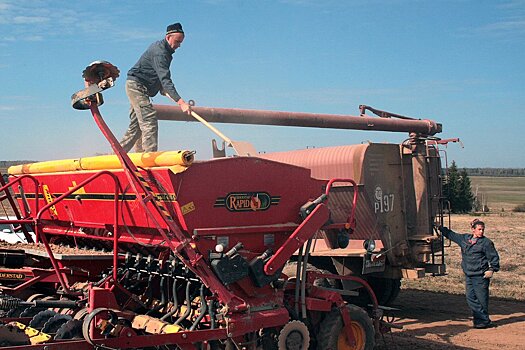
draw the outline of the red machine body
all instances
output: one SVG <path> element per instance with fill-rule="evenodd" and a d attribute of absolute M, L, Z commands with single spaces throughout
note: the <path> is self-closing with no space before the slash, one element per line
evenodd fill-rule
<path fill-rule="evenodd" d="M 174 173 L 169 167 L 151 168 L 142 175 L 154 185 L 154 194 L 172 214 L 177 216 L 183 228 L 189 232 L 202 232 L 207 229 L 222 230 L 226 236 L 226 228 L 252 226 L 298 224 L 299 220 L 297 209 L 308 200 L 316 198 L 323 193 L 323 187 L 327 181 L 312 179 L 307 169 L 267 160 L 254 158 L 226 158 L 195 163 L 180 173 Z M 55 209 L 44 213 L 41 219 L 46 220 L 45 231 L 51 232 L 55 225 L 57 230 L 62 226 L 65 234 L 77 227 L 100 229 L 110 228 L 113 221 L 114 193 L 114 182 L 112 178 L 101 177 L 85 185 L 82 189 L 67 196 L 60 202 L 54 205 Z M 121 224 L 129 228 L 131 234 L 140 236 L 140 243 L 157 244 L 164 239 L 156 231 L 151 219 L 137 203 L 136 194 L 125 188 L 128 181 L 123 170 L 112 171 L 125 191 L 120 194 L 119 201 L 122 208 Z M 46 187 L 52 198 L 56 198 L 92 176 L 93 172 L 81 172 L 37 174 L 33 175 L 41 185 Z M 120 232 L 119 242 L 137 243 L 128 231 Z M 263 252 L 265 247 L 260 236 L 260 242 L 254 240 L 246 243 L 258 251 Z M 27 201 L 32 212 L 37 212 L 35 200 L 26 195 Z M 44 195 L 39 195 L 39 209 L 47 204 Z M 157 214 L 156 218 L 164 229 L 168 228 Z M 97 235 L 108 237 L 109 231 Z M 278 246 L 283 242 L 280 238 L 274 244 Z M 18 191 L 17 198 L 22 205 L 21 197 Z M 151 235 L 145 235 L 148 229 L 151 229 Z M 295 179 L 292 182 L 285 179 Z"/>
<path fill-rule="evenodd" d="M 226 307 L 223 313 L 234 332 L 222 327 L 222 332 L 210 328 L 207 335 L 189 331 L 188 342 L 210 341 L 223 338 L 243 339 L 256 329 L 282 327 L 290 318 L 284 303 L 289 286 L 275 287 L 284 266 L 289 257 L 322 227 L 338 228 L 348 225 L 348 215 L 342 222 L 329 221 L 329 212 L 322 203 L 334 182 L 313 179 L 308 169 L 264 159 L 251 157 L 239 157 L 197 162 L 183 170 L 160 167 L 137 170 L 164 212 L 178 224 L 188 242 L 182 242 L 170 233 L 170 227 L 159 213 L 151 216 L 140 203 L 142 196 L 129 191 L 130 183 L 125 169 L 110 172 L 76 171 L 13 176 L 14 194 L 25 220 L 32 215 L 36 218 L 36 238 L 48 248 L 55 268 L 45 270 L 45 259 L 36 267 L 2 270 L 24 275 L 25 279 L 12 281 L 2 288 L 12 295 L 21 296 L 31 288 L 41 285 L 62 286 L 62 293 L 82 296 L 83 280 L 95 282 L 105 268 L 114 279 L 105 281 L 111 288 L 87 288 L 91 319 L 84 320 L 85 333 L 92 325 L 93 319 L 100 316 L 100 306 L 126 313 L 122 307 L 132 300 L 125 289 L 132 286 L 123 270 L 117 271 L 114 266 L 125 264 L 139 274 L 148 272 L 148 265 L 155 259 L 155 267 L 150 266 L 150 273 L 160 272 L 162 259 L 169 255 L 168 244 L 155 226 L 167 230 L 183 259 L 188 256 L 185 249 L 194 253 L 196 257 L 185 265 L 178 265 L 177 269 L 195 269 L 196 276 L 188 271 L 185 276 L 173 277 L 173 287 L 177 278 L 185 279 L 187 287 L 197 293 L 191 283 L 202 283 L 201 297 L 215 299 Z M 330 311 L 332 305 L 345 306 L 338 293 L 313 290 L 305 300 L 308 310 Z M 159 334 L 155 339 L 138 338 L 133 344 L 122 339 L 105 340 L 105 344 L 143 346 L 170 343 L 193 348 L 180 338 L 184 330 L 180 329 L 176 335 Z M 153 288 L 164 288 L 162 279 L 150 277 L 141 290 L 153 300 L 164 299 Z M 64 244 L 79 250 L 78 257 L 53 253 L 53 244 Z M 101 248 L 111 254 L 101 255 L 97 262 L 92 255 L 90 268 L 82 248 Z M 210 267 L 215 274 L 199 275 L 198 261 Z M 166 328 L 166 324 L 139 315 L 128 319 L 134 324 L 140 324 L 141 316 Z M 98 344 L 96 331 L 89 339 L 87 347 Z M 43 191 L 29 192 L 36 182 Z M 140 258 L 150 253 L 148 260 Z M 92 273 L 79 273 L 76 269 Z M 208 292 L 202 295 L 203 286 Z M 226 295 L 222 286 L 227 285 Z M 210 182 L 210 174 L 216 174 Z"/>

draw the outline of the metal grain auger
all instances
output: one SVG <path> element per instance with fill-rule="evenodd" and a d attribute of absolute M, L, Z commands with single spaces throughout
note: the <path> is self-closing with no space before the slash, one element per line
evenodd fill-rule
<path fill-rule="evenodd" d="M 439 158 L 435 148 L 419 136 L 402 145 L 363 145 L 239 157 L 222 157 L 205 161 L 194 161 L 192 151 L 180 151 L 128 154 L 122 149 L 100 114 L 101 92 L 113 86 L 120 71 L 106 61 L 96 61 L 84 70 L 85 88 L 73 95 L 72 104 L 75 109 L 88 109 L 114 151 L 115 155 L 43 162 L 10 167 L 9 183 L 0 182 L 0 200 L 12 208 L 16 218 L 3 221 L 34 229 L 37 242 L 4 247 L 0 252 L 0 346 L 7 348 L 23 345 L 25 349 L 112 349 L 160 347 L 175 349 L 373 349 L 376 336 L 396 326 L 382 319 L 388 308 L 380 307 L 370 284 L 363 278 L 370 272 L 383 276 L 386 265 L 393 271 L 404 264 L 428 265 L 436 244 L 429 220 L 439 219 L 439 192 L 434 187 L 414 181 L 420 172 L 433 172 Z M 427 136 L 438 130 L 438 123 L 402 121 L 408 125 L 425 125 Z M 362 308 L 353 304 L 360 298 L 355 291 L 364 291 L 370 303 Z M 336 155 L 338 163 L 328 168 L 325 151 Z M 406 235 L 400 240 L 391 233 L 401 225 Z M 390 171 L 401 166 L 403 184 Z M 354 242 L 366 240 L 368 250 L 354 248 Z M 389 118 L 373 118 L 374 125 L 386 125 Z M 210 121 L 217 121 L 202 108 L 194 107 Z M 263 121 L 243 113 L 241 120 Z M 391 189 L 404 186 L 404 197 Z M 168 114 L 157 106 L 162 119 Z M 347 167 L 350 158 L 358 163 Z M 396 206 L 404 200 L 401 213 Z M 323 266 L 329 260 L 333 268 Z"/>

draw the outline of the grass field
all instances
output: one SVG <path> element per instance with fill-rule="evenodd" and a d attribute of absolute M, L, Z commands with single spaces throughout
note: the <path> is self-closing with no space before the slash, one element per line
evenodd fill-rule
<path fill-rule="evenodd" d="M 502 211 L 502 209 L 506 211 L 511 210 L 517 205 L 525 203 L 525 177 L 497 177 L 471 176 L 472 191 L 475 195 L 477 191 L 478 198 L 483 198 L 485 203 L 489 208 L 491 212 Z"/>

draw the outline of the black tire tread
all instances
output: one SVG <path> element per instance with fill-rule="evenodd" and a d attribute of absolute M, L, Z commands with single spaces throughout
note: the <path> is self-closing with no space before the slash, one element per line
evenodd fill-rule
<path fill-rule="evenodd" d="M 317 350 L 337 350 L 337 343 L 340 332 L 341 333 L 343 326 L 343 320 L 338 308 L 333 308 L 326 316 L 321 324 L 317 337 Z M 375 343 L 375 333 L 372 321 L 366 312 L 362 308 L 352 304 L 348 304 L 346 309 L 350 312 L 350 316 L 353 322 L 359 322 L 365 330 L 366 336 L 366 343 L 363 350 L 373 350 Z"/>

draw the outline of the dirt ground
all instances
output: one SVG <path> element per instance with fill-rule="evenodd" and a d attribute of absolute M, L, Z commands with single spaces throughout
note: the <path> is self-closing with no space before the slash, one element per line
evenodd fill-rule
<path fill-rule="evenodd" d="M 497 327 L 489 329 L 473 329 L 469 311 L 464 295 L 460 295 L 417 290 L 408 290 L 404 289 L 401 293 L 393 306 L 402 310 L 395 312 L 396 323 L 403 326 L 403 330 L 395 330 L 390 334 L 385 334 L 384 338 L 377 341 L 376 349 L 421 349 L 444 350 L 455 349 L 498 350 L 525 349 L 525 303 L 521 301 L 509 300 L 498 298 L 490 298 L 490 305 L 491 318 Z"/>

